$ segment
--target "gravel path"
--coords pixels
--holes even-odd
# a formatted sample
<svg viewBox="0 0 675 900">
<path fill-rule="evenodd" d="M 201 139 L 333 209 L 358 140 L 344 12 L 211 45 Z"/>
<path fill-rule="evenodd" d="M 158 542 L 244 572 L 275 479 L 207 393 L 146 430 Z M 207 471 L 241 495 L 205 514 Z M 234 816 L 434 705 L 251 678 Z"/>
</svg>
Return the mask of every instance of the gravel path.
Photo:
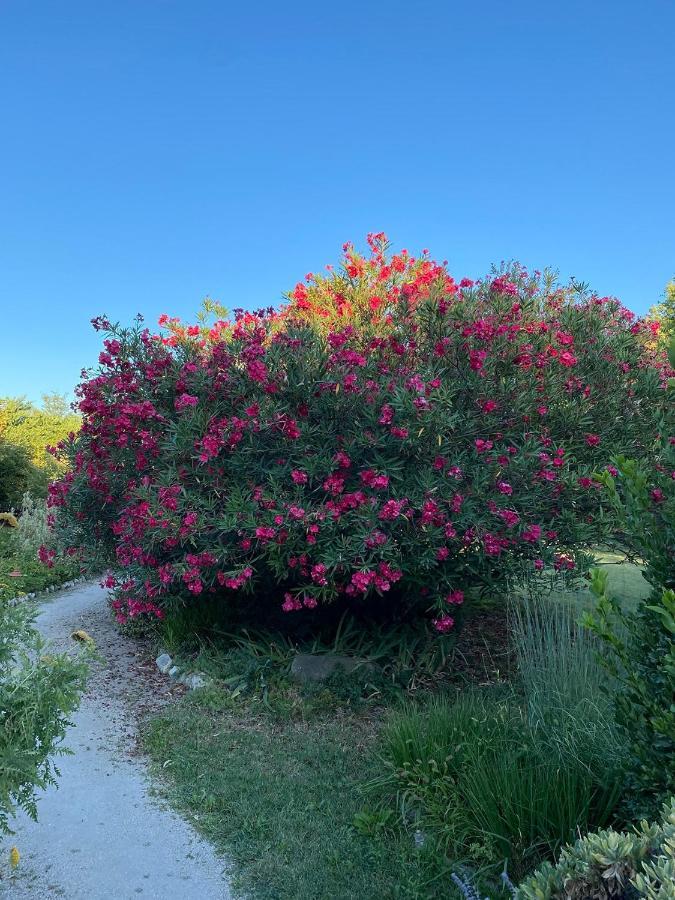
<svg viewBox="0 0 675 900">
<path fill-rule="evenodd" d="M 71 645 L 70 632 L 81 627 L 93 637 L 104 662 L 94 665 L 87 691 L 65 743 L 75 754 L 59 758 L 60 776 L 58 789 L 48 789 L 38 802 L 39 823 L 20 815 L 14 826 L 16 833 L 11 840 L 21 851 L 21 862 L 9 883 L 0 880 L 0 896 L 9 900 L 41 900 L 55 897 L 70 900 L 219 900 L 230 897 L 225 863 L 191 826 L 152 795 L 142 759 L 138 756 L 136 714 L 162 705 L 177 689 L 149 663 L 142 647 L 118 635 L 106 605 L 106 592 L 94 584 L 74 586 L 44 603 L 37 621 L 42 634 L 59 650 Z"/>
</svg>

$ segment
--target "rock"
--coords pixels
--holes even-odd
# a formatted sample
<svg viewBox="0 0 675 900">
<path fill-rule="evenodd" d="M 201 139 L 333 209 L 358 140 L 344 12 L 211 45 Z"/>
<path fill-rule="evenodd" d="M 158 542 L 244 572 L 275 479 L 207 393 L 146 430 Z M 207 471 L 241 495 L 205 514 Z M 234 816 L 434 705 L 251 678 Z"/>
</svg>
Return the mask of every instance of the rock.
<svg viewBox="0 0 675 900">
<path fill-rule="evenodd" d="M 156 660 L 156 664 L 159 670 L 163 674 L 167 674 L 172 665 L 172 659 L 169 654 L 163 653 L 158 656 Z"/>
<path fill-rule="evenodd" d="M 207 686 L 209 682 L 207 676 L 202 673 L 193 673 L 188 675 L 182 680 L 183 682 L 189 690 L 195 690 Z"/>
<path fill-rule="evenodd" d="M 315 655 L 311 654 L 296 654 L 291 666 L 291 674 L 299 680 L 322 681 L 329 677 L 339 668 L 348 675 L 360 668 L 373 669 L 372 664 L 362 659 L 351 657 L 328 654 Z"/>
<path fill-rule="evenodd" d="M 74 640 L 92 647 L 96 645 L 93 639 L 86 631 L 80 629 L 72 632 L 71 637 Z"/>
<path fill-rule="evenodd" d="M 181 670 L 178 666 L 172 665 L 168 670 L 168 674 L 170 678 L 176 680 L 180 677 Z"/>
</svg>

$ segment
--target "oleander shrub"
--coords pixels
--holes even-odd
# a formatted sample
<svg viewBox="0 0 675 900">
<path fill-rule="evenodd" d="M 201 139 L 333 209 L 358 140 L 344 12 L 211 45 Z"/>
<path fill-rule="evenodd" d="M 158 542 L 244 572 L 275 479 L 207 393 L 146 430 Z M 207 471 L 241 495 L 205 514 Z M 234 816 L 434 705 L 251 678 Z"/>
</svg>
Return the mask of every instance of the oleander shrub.
<svg viewBox="0 0 675 900">
<path fill-rule="evenodd" d="M 33 624 L 34 612 L 27 604 L 12 605 L 0 597 L 0 834 L 10 832 L 10 818 L 20 807 L 35 819 L 37 812 L 36 791 L 56 782 L 58 771 L 53 758 L 64 751 L 62 744 L 69 722 L 69 718 L 78 705 L 86 674 L 86 662 L 82 656 L 72 657 L 67 654 L 50 654 Z"/>
<path fill-rule="evenodd" d="M 233 320 L 189 325 L 162 316 L 163 333 L 153 334 L 139 322 L 125 329 L 98 317 L 93 324 L 106 335 L 98 369 L 87 376 L 78 391 L 82 430 L 59 446 L 71 470 L 51 488 L 50 504 L 67 512 L 68 544 L 80 543 L 121 570 L 113 601 L 119 619 L 163 613 L 174 605 L 212 596 L 234 613 L 262 618 L 280 608 L 292 616 L 308 618 L 330 603 L 379 611 L 383 617 L 429 614 L 439 632 L 452 630 L 465 598 L 481 592 L 500 594 L 509 584 L 550 571 L 570 577 L 586 548 L 612 529 L 592 474 L 617 451 L 644 456 L 653 442 L 669 369 L 666 359 L 644 348 L 644 325 L 614 299 L 586 294 L 579 285 L 559 286 L 550 275 L 531 275 L 515 264 L 479 282 L 457 281 L 426 255 L 388 254 L 384 235 L 370 235 L 371 254 L 362 257 L 348 244 L 340 269 L 299 282 L 280 311 L 236 312 Z"/>
</svg>

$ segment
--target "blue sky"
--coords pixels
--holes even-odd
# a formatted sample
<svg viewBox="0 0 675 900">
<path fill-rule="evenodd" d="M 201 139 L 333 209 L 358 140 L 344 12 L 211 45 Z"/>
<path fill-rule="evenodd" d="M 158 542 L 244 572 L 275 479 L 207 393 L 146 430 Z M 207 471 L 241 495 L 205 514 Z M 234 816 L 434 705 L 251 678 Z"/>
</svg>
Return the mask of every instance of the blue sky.
<svg viewBox="0 0 675 900">
<path fill-rule="evenodd" d="M 336 260 L 345 239 L 361 243 L 369 230 L 385 230 L 396 246 L 448 259 L 454 276 L 479 276 L 502 259 L 517 258 L 531 267 L 553 266 L 621 299 L 639 313 L 657 300 L 675 270 L 675 51 L 675 4 L 668 0 L 543 3 L 494 0 L 455 2 L 262 2 L 246 4 L 200 0 L 99 0 L 92 2 L 0 0 L 0 395 L 72 391 L 82 367 L 94 363 L 99 342 L 88 321 L 99 312 L 125 322 L 141 311 L 152 324 L 161 312 L 190 318 L 207 293 L 230 307 L 273 305 L 303 274 Z"/>
</svg>

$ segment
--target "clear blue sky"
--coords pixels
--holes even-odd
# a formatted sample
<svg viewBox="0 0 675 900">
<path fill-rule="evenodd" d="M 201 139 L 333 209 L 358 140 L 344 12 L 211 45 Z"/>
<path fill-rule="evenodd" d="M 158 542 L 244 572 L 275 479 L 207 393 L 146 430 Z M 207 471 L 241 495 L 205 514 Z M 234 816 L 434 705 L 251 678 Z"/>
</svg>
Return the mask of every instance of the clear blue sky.
<svg viewBox="0 0 675 900">
<path fill-rule="evenodd" d="M 502 259 L 517 258 L 532 267 L 557 266 L 641 312 L 658 299 L 675 266 L 675 4 L 670 0 L 530 2 L 487 0 L 284 2 L 232 3 L 221 0 L 52 0 L 0 0 L 0 395 L 24 393 L 36 400 L 43 391 L 71 392 L 82 366 L 94 363 L 98 343 L 88 321 L 99 312 L 126 321 L 140 310 L 152 324 L 161 312 L 189 317 L 208 293 L 230 307 L 271 305 L 305 273 L 335 260 L 345 239 L 361 242 L 370 230 L 385 230 L 396 245 L 448 259 L 454 276 L 478 276 Z"/>
</svg>

